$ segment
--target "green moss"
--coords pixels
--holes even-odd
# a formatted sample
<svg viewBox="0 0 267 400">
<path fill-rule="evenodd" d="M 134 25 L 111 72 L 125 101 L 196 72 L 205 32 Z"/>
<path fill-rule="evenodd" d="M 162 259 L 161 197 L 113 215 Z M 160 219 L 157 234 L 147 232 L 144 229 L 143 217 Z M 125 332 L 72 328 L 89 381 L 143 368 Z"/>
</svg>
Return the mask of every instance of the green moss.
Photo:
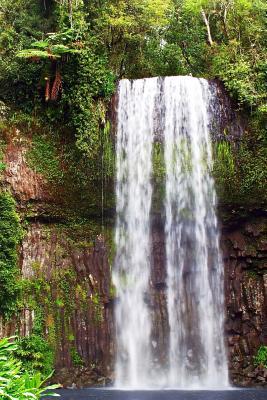
<svg viewBox="0 0 267 400">
<path fill-rule="evenodd" d="M 55 145 L 55 141 L 52 140 L 51 136 L 34 135 L 32 139 L 32 144 L 30 149 L 27 153 L 27 161 L 30 167 L 37 172 L 41 174 L 49 181 L 54 183 L 56 182 L 60 182 L 63 177 L 63 173 L 61 167 L 57 149 Z"/>
<path fill-rule="evenodd" d="M 111 135 L 111 126 L 109 121 L 107 120 L 103 129 L 102 130 L 101 141 L 102 139 L 102 167 L 105 179 L 108 178 L 113 178 L 115 173 L 115 164 L 116 158 L 115 149 L 115 145 Z"/>
<path fill-rule="evenodd" d="M 253 132 L 248 135 L 244 135 L 241 142 L 237 145 L 226 141 L 222 141 L 214 144 L 214 158 L 213 173 L 220 202 L 227 204 L 233 204 L 246 205 L 263 203 L 267 201 L 267 171 L 265 166 L 266 154 L 265 149 L 255 136 L 257 132 Z"/>
<path fill-rule="evenodd" d="M 164 156 L 164 146 L 158 142 L 153 143 L 152 155 L 153 177 L 153 190 L 152 207 L 155 212 L 160 212 L 162 208 L 164 199 L 165 191 L 165 173 L 166 175 Z"/>
<path fill-rule="evenodd" d="M 21 350 L 20 354 L 21 359 L 25 364 L 27 368 L 36 368 L 45 374 L 52 370 L 54 365 L 55 353 L 57 346 L 58 334 L 55 329 L 55 321 L 54 314 L 52 310 L 53 304 L 53 300 L 50 283 L 43 277 L 37 277 L 39 278 L 23 279 L 21 283 L 23 295 L 23 302 L 21 306 L 26 308 L 34 313 L 34 320 L 32 332 L 29 338 L 25 338 L 21 339 Z M 24 351 L 28 352 L 26 355 Z"/>
<path fill-rule="evenodd" d="M 246 270 L 246 275 L 248 278 L 255 279 L 253 280 L 259 279 L 259 276 L 256 271 L 252 270 L 248 270 L 247 272 Z"/>
<path fill-rule="evenodd" d="M 114 299 L 116 296 L 116 289 L 115 285 L 111 284 L 110 287 L 110 291 L 109 295 L 111 299 Z"/>
<path fill-rule="evenodd" d="M 75 367 L 82 367 L 84 364 L 84 362 L 82 358 L 75 347 L 71 347 L 70 352 L 71 359 L 72 363 Z"/>
<path fill-rule="evenodd" d="M 235 192 L 233 192 L 234 182 L 235 166 L 234 162 L 234 158 L 231 144 L 227 141 L 223 141 L 218 143 L 214 143 L 213 151 L 214 155 L 213 173 L 214 175 L 218 194 L 220 199 L 228 198 L 233 198 Z"/>
<path fill-rule="evenodd" d="M 1 179 L 1 174 L 5 171 L 6 167 L 6 164 L 4 162 L 4 158 L 5 142 L 2 140 L 0 140 L 0 181 Z"/>
<path fill-rule="evenodd" d="M 41 270 L 41 266 L 40 262 L 34 261 L 31 263 L 31 267 L 35 274 L 36 275 L 38 276 L 40 274 Z"/>
<path fill-rule="evenodd" d="M 153 145 L 152 154 L 153 174 L 155 179 L 158 180 L 163 180 L 165 176 L 165 172 L 164 151 L 164 146 L 159 142 L 154 142 Z"/>
<path fill-rule="evenodd" d="M 110 130 L 110 123 L 106 121 L 104 127 L 99 130 L 99 134 L 97 142 L 97 147 L 93 153 L 88 152 L 86 153 L 77 148 L 75 140 L 71 132 L 58 130 L 54 133 L 39 128 L 38 135 L 34 132 L 31 146 L 27 153 L 27 163 L 33 170 L 42 175 L 49 183 L 49 190 L 56 200 L 54 204 L 42 204 L 42 212 L 44 216 L 65 219 L 83 217 L 87 218 L 93 214 L 101 216 L 104 209 L 115 208 L 113 181 L 115 165 L 115 156 L 114 145 Z M 32 218 L 40 213 L 40 205 L 39 209 L 34 202 L 27 204 L 27 217 Z M 31 131 L 36 132 L 35 127 L 31 125 Z M 22 136 L 27 134 L 26 131 L 22 130 Z"/>
<path fill-rule="evenodd" d="M 98 323 L 102 321 L 103 321 L 103 308 L 100 301 L 100 297 L 99 297 L 98 293 L 94 293 L 91 297 L 94 307 L 94 320 L 97 324 Z"/>
</svg>

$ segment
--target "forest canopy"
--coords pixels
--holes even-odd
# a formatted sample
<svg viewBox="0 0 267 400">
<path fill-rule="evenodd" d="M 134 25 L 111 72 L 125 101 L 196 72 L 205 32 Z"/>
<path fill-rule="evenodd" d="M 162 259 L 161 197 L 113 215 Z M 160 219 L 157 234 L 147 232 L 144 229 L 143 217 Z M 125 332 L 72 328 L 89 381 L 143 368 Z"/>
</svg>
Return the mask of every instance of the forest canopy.
<svg viewBox="0 0 267 400">
<path fill-rule="evenodd" d="M 255 164 L 254 160 L 261 160 L 265 157 L 266 139 L 266 117 L 267 113 L 266 94 L 267 70 L 266 45 L 266 21 L 267 3 L 262 0 L 91 0 L 0 0 L 0 98 L 2 114 L 8 113 L 8 120 L 17 123 L 39 122 L 53 131 L 67 130 L 75 136 L 78 149 L 92 157 L 99 153 L 99 130 L 105 123 L 106 107 L 115 89 L 117 81 L 122 78 L 138 78 L 155 76 L 186 75 L 221 80 L 239 109 L 248 117 L 250 125 L 248 139 L 243 147 L 243 154 L 249 165 Z M 249 179 L 256 182 L 264 176 L 260 165 L 260 173 L 253 173 Z M 238 156 L 235 161 L 238 166 L 244 162 Z"/>
<path fill-rule="evenodd" d="M 118 1 L 46 0 L 12 0 L 1 0 L 0 9 L 0 70 L 1 96 L 3 101 L 30 100 L 33 108 L 38 101 L 44 78 L 56 73 L 50 68 L 49 61 L 58 61 L 60 73 L 64 74 L 68 70 L 67 61 L 77 65 L 88 56 L 94 65 L 90 70 L 90 74 L 99 84 L 98 69 L 107 68 L 99 88 L 93 87 L 94 96 L 110 93 L 106 87 L 106 75 L 113 74 L 115 78 L 127 77 L 132 78 L 148 76 L 189 74 L 212 78 L 217 77 L 223 80 L 227 87 L 240 102 L 265 112 L 266 104 L 266 18 L 267 6 L 265 1 L 235 0 L 210 1 L 204 0 L 122 0 Z M 62 90 L 68 92 L 68 78 L 66 73 Z M 12 93 L 9 83 L 13 83 L 16 94 Z"/>
</svg>

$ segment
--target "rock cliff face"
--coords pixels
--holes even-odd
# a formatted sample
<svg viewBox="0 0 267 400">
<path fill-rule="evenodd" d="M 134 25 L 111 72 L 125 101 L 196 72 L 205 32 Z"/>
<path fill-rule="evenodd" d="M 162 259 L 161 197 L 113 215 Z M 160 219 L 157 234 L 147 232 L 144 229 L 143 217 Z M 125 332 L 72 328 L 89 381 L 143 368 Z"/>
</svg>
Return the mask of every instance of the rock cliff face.
<svg viewBox="0 0 267 400">
<path fill-rule="evenodd" d="M 4 180 L 6 185 L 10 187 L 16 198 L 18 199 L 20 207 L 27 205 L 31 202 L 48 202 L 52 200 L 51 189 L 49 192 L 49 186 L 45 179 L 39 174 L 32 170 L 28 165 L 26 159 L 26 155 L 30 145 L 30 141 L 23 137 L 18 129 L 16 129 L 11 132 L 5 151 L 4 161 L 6 165 L 6 168 Z"/>
<path fill-rule="evenodd" d="M 111 274 L 106 244 L 101 232 L 94 231 L 93 237 L 89 227 L 83 226 L 83 236 L 79 236 L 78 228 L 76 232 L 76 242 L 65 229 L 54 224 L 49 226 L 39 223 L 32 223 L 29 228 L 22 245 L 21 252 L 21 265 L 23 278 L 35 281 L 37 278 L 44 287 L 40 289 L 38 301 L 45 313 L 45 321 L 48 338 L 53 334 L 56 357 L 56 368 L 59 379 L 64 378 L 65 383 L 71 384 L 73 379 L 77 384 L 82 384 L 75 375 L 75 371 L 68 371 L 73 367 L 89 367 L 82 379 L 90 383 L 96 382 L 104 376 L 109 376 L 111 372 L 112 358 L 113 304 L 111 285 Z M 23 334 L 30 330 L 34 322 L 31 318 L 21 326 Z"/>
<path fill-rule="evenodd" d="M 20 250 L 20 263 L 22 275 L 26 282 L 24 297 L 24 309 L 20 319 L 0 328 L 0 335 L 10 334 L 18 327 L 21 334 L 28 335 L 32 331 L 36 318 L 42 314 L 45 335 L 54 348 L 56 372 L 55 380 L 62 382 L 65 386 L 70 386 L 73 382 L 79 386 L 108 383 L 113 378 L 114 362 L 114 324 L 113 313 L 115 297 L 111 281 L 111 269 L 113 248 L 112 241 L 113 219 L 100 221 L 95 217 L 74 221 L 56 217 L 53 212 L 50 217 L 48 208 L 43 215 L 44 203 L 59 208 L 62 201 L 44 178 L 29 167 L 25 155 L 28 144 L 22 141 L 17 134 L 7 146 L 5 154 L 6 171 L 3 183 L 10 189 L 17 201 L 19 212 L 27 223 L 25 227 L 26 232 Z M 261 344 L 267 344 L 267 212 L 262 209 L 253 209 L 229 208 L 221 206 L 219 212 L 222 225 L 222 245 L 225 268 L 226 318 L 225 330 L 229 353 L 229 369 L 232 382 L 238 385 L 253 385 L 266 383 L 267 371 L 254 366 L 253 358 Z M 166 287 L 164 230 L 161 218 L 155 216 L 152 229 L 153 265 L 151 281 L 151 295 L 149 301 L 154 322 L 153 337 L 155 356 L 165 363 L 168 326 L 165 291 Z"/>
<path fill-rule="evenodd" d="M 111 229 L 106 222 L 104 229 L 100 220 L 95 217 L 90 220 L 65 217 L 64 212 L 59 211 L 60 207 L 65 207 L 60 193 L 41 175 L 28 166 L 26 154 L 30 146 L 30 140 L 23 139 L 22 133 L 16 132 L 6 147 L 4 160 L 6 167 L 3 184 L 10 189 L 18 205 L 18 210 L 25 225 L 25 233 L 20 250 L 20 268 L 25 285 L 24 298 L 24 309 L 19 318 L 6 325 L 0 324 L 0 336 L 12 335 L 18 327 L 20 335 L 29 335 L 33 330 L 36 319 L 42 316 L 44 333 L 55 353 L 56 380 L 70 387 L 74 381 L 76 385 L 105 383 L 107 377 L 112 376 L 113 354 L 113 311 L 114 295 L 112 291 L 110 260 L 112 249 Z"/>
<path fill-rule="evenodd" d="M 261 369 L 254 366 L 253 356 L 256 354 L 259 347 L 267 344 L 267 216 L 266 211 L 260 210 L 245 210 L 243 209 L 240 216 L 232 222 L 228 222 L 225 226 L 222 237 L 222 243 L 224 256 L 225 268 L 226 306 L 227 310 L 226 329 L 229 351 L 229 357 L 230 375 L 234 383 L 248 385 L 258 383 L 266 384 L 267 370 Z"/>
</svg>

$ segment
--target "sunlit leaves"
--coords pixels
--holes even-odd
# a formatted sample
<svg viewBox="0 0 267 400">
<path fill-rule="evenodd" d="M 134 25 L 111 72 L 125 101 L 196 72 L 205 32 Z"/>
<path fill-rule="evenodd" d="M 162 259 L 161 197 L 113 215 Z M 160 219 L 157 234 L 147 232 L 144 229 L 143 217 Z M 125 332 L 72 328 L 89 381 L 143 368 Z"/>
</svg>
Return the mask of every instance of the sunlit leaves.
<svg viewBox="0 0 267 400">
<path fill-rule="evenodd" d="M 30 399 L 37 400 L 46 393 L 46 395 L 59 396 L 52 391 L 60 386 L 58 385 L 53 385 L 45 387 L 45 380 L 43 380 L 40 373 L 31 373 L 23 372 L 22 365 L 14 356 L 15 351 L 17 350 L 17 346 L 10 340 L 6 338 L 0 340 L 0 395 L 2 400 L 25 400 Z M 51 389 L 52 393 L 49 393 Z"/>
<path fill-rule="evenodd" d="M 168 14 L 172 8 L 172 0 L 137 0 L 129 1 L 121 0 L 119 1 L 113 2 L 107 10 L 106 16 L 107 20 L 111 25 L 111 27 L 120 27 L 126 29 L 130 29 L 134 32 L 136 30 L 140 31 L 144 30 L 148 30 L 152 28 L 158 28 L 167 24 L 168 22 Z"/>
</svg>

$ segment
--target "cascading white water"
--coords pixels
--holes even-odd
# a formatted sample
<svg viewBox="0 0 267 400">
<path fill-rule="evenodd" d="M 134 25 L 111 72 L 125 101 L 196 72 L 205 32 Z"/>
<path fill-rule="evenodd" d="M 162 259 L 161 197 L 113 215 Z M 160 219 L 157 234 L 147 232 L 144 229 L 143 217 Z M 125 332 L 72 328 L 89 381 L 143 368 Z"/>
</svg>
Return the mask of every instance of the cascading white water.
<svg viewBox="0 0 267 400">
<path fill-rule="evenodd" d="M 150 351 L 150 336 L 151 326 L 150 315 L 146 301 L 146 295 L 149 291 L 150 259 L 150 213 L 152 190 L 151 182 L 152 164 L 151 158 L 153 139 L 153 113 L 157 88 L 157 79 L 145 79 L 131 82 L 127 80 L 121 80 L 119 87 L 117 148 L 117 184 L 116 189 L 117 203 L 116 210 L 117 214 L 116 235 L 115 239 L 117 252 L 113 277 L 119 300 L 115 310 L 117 339 L 116 385 L 120 387 L 145 387 L 150 380 L 149 374 L 151 356 Z"/>
<path fill-rule="evenodd" d="M 165 126 L 164 130 L 165 142 L 166 192 L 165 206 L 166 212 L 166 226 L 167 292 L 170 333 L 169 358 L 169 384 L 173 387 L 226 387 L 228 383 L 227 364 L 223 333 L 224 311 L 223 267 L 219 247 L 219 236 L 215 211 L 216 197 L 213 180 L 210 173 L 212 162 L 212 152 L 208 127 L 209 122 L 208 113 L 210 94 L 209 85 L 207 81 L 189 77 L 179 77 L 175 78 L 166 78 L 164 82 Z"/>
<path fill-rule="evenodd" d="M 158 387 L 163 381 L 165 386 L 191 388 L 226 387 L 228 383 L 226 355 L 223 334 L 224 310 L 223 281 L 223 270 L 219 247 L 219 237 L 215 212 L 216 198 L 213 181 L 210 172 L 212 157 L 208 126 L 211 95 L 207 81 L 189 77 L 169 77 L 165 78 L 152 78 L 134 81 L 122 80 L 119 85 L 117 148 L 117 175 L 116 194 L 117 198 L 116 255 L 113 277 L 118 299 L 115 311 L 117 342 L 116 387 L 131 388 Z M 152 156 L 153 134 L 162 133 L 164 143 L 166 178 L 165 211 L 166 215 L 165 223 L 168 315 L 170 330 L 168 367 L 154 369 L 151 352 L 151 315 L 149 295 L 150 291 L 150 215 L 152 192 Z"/>
</svg>

